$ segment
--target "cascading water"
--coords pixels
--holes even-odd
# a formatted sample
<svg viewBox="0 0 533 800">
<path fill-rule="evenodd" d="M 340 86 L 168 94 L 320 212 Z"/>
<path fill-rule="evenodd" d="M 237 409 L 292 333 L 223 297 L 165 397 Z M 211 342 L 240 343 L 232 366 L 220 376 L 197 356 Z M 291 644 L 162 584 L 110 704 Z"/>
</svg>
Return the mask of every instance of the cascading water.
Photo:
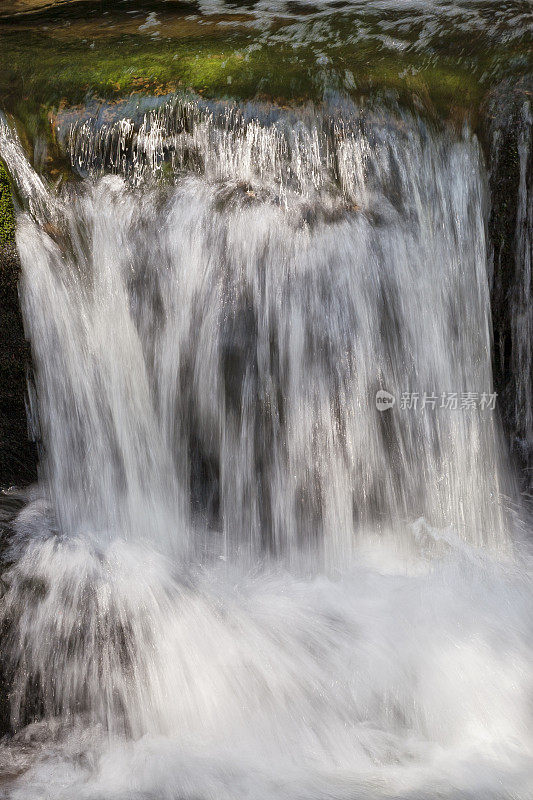
<svg viewBox="0 0 533 800">
<path fill-rule="evenodd" d="M 221 117 L 174 102 L 142 124 L 128 159 L 126 138 L 133 126 L 120 121 L 110 130 L 75 129 L 70 136 L 74 162 L 95 169 L 95 160 L 130 174 L 135 183 L 163 168 L 165 150 L 175 171 L 188 162 L 202 164 L 203 177 L 186 177 L 163 193 L 145 188 L 142 198 L 118 179 L 107 178 L 68 200 L 70 256 L 30 227 L 20 231 L 22 261 L 43 265 L 24 280 L 26 315 L 31 322 L 37 362 L 50 372 L 50 380 L 39 380 L 45 440 L 53 443 L 45 463 L 57 513 L 66 530 L 118 530 L 137 538 L 152 532 L 165 551 L 186 537 L 171 533 L 169 546 L 162 543 L 161 509 L 187 525 L 191 510 L 206 511 L 224 537 L 224 553 L 268 551 L 299 560 L 302 550 L 322 551 L 334 566 L 350 557 L 360 531 L 424 517 L 431 524 L 454 527 L 468 542 L 503 544 L 497 450 L 491 411 L 442 408 L 441 393 L 491 393 L 489 305 L 483 208 L 485 201 L 475 142 L 436 141 L 411 119 L 388 125 L 355 115 L 289 123 L 282 119 L 268 125 L 234 114 Z M 375 406 L 376 391 L 417 392 L 437 397 L 423 409 L 408 409 L 383 416 Z M 67 309 L 50 320 L 49 305 Z"/>
<path fill-rule="evenodd" d="M 432 129 L 413 116 L 360 110 L 347 104 L 297 114 L 172 101 L 140 120 L 79 120 L 67 135 L 73 164 L 84 179 L 53 196 L 33 174 L 13 133 L 0 128 L 0 149 L 24 197 L 33 186 L 32 212 L 19 216 L 17 243 L 23 266 L 22 305 L 33 352 L 43 453 L 39 491 L 16 519 L 4 581 L 2 654 L 11 684 L 12 724 L 21 731 L 0 750 L 4 770 L 12 770 L 9 797 L 118 798 L 529 797 L 533 788 L 532 567 L 507 498 L 513 490 L 500 440 L 491 376 L 490 258 L 485 231 L 488 209 L 484 163 L 475 138 Z M 396 404 L 383 410 L 378 399 L 389 394 Z"/>
</svg>

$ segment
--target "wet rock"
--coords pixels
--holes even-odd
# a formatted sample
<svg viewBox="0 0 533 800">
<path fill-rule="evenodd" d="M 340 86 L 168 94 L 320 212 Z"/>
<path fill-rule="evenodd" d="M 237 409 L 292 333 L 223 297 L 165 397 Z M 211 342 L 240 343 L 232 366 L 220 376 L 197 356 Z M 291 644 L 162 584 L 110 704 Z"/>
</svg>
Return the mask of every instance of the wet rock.
<svg viewBox="0 0 533 800">
<path fill-rule="evenodd" d="M 505 82 L 490 95 L 485 110 L 485 125 L 482 131 L 489 163 L 491 211 L 489 222 L 489 232 L 493 253 L 493 276 L 491 298 L 494 337 L 493 362 L 495 388 L 499 396 L 498 403 L 510 450 L 521 477 L 522 490 L 530 499 L 533 488 L 533 348 L 531 333 L 533 322 L 533 283 L 531 278 L 533 215 L 533 149 L 533 141 L 531 96 L 533 89 L 533 78 L 527 77 L 516 84 Z"/>
<path fill-rule="evenodd" d="M 28 484 L 36 479 L 36 447 L 28 438 L 25 401 L 26 383 L 26 372 L 30 359 L 29 345 L 25 339 L 18 295 L 18 282 L 20 271 L 20 263 L 14 241 L 15 220 L 8 177 L 0 162 L 0 329 L 1 335 L 0 358 L 0 487 Z"/>
</svg>

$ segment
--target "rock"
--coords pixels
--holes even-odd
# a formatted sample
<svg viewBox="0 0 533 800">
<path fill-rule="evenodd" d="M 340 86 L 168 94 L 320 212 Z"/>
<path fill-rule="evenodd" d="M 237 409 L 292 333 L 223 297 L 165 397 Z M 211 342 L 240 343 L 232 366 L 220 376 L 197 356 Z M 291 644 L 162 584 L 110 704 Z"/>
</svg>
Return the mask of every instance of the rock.
<svg viewBox="0 0 533 800">
<path fill-rule="evenodd" d="M 5 170 L 0 162 L 0 327 L 1 335 L 0 358 L 0 487 L 28 484 L 36 479 L 36 447 L 28 438 L 25 401 L 26 383 L 26 371 L 30 361 L 30 351 L 24 333 L 18 294 L 18 281 L 20 273 L 20 263 L 15 244 L 15 218 L 9 181 Z"/>
<path fill-rule="evenodd" d="M 532 321 L 533 285 L 530 273 L 533 209 L 533 133 L 530 98 L 533 86 L 531 77 L 527 76 L 517 83 L 505 81 L 492 92 L 484 109 L 485 126 L 482 131 L 489 167 L 489 184 L 491 207 L 488 228 L 493 254 L 493 273 L 491 300 L 494 339 L 493 356 L 494 387 L 498 394 L 498 405 L 512 457 L 520 477 L 520 486 L 525 502 L 533 502 L 533 416 L 531 403 L 533 382 L 533 346 L 530 333 Z"/>
</svg>

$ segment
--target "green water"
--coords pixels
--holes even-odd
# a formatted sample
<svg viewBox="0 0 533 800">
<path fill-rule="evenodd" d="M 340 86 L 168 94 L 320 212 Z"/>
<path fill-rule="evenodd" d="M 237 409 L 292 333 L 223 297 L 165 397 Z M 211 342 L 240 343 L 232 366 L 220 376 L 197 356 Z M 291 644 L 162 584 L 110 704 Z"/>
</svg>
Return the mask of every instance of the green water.
<svg viewBox="0 0 533 800">
<path fill-rule="evenodd" d="M 290 3 L 280 6 L 223 5 L 214 13 L 203 13 L 199 7 L 190 4 L 68 3 L 29 14 L 10 15 L 13 9 L 33 10 L 43 2 L 8 3 L 0 19 L 0 109 L 12 116 L 30 153 L 39 137 L 47 142 L 47 157 L 40 166 L 59 171 L 53 131 L 55 117 L 61 108 L 85 104 L 91 99 L 119 100 L 134 94 L 164 95 L 188 89 L 206 98 L 255 99 L 288 106 L 320 101 L 331 91 L 366 100 L 373 97 L 412 107 L 429 117 L 479 127 L 488 100 L 503 82 L 525 96 L 531 89 L 531 27 L 527 23 L 528 4 L 471 3 L 466 10 L 443 13 L 429 6 L 384 8 L 370 3 L 331 8 Z"/>
</svg>

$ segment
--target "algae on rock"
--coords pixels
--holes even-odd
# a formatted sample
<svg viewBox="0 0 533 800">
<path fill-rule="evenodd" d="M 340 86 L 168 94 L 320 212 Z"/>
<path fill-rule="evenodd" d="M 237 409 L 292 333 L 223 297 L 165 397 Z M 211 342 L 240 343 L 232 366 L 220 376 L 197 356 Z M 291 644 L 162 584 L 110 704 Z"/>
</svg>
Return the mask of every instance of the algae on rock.
<svg viewBox="0 0 533 800">
<path fill-rule="evenodd" d="M 11 193 L 11 189 L 7 173 L 1 161 L 0 162 L 0 248 L 13 243 L 15 238 L 15 217 Z"/>
<path fill-rule="evenodd" d="M 18 282 L 20 274 L 20 263 L 15 244 L 15 215 L 9 178 L 4 166 L 0 161 L 0 329 L 2 336 L 0 351 L 0 487 L 26 484 L 36 479 L 36 452 L 34 443 L 28 440 L 25 399 L 26 385 L 26 368 L 30 361 L 29 347 L 25 339 L 18 294 Z"/>
</svg>

